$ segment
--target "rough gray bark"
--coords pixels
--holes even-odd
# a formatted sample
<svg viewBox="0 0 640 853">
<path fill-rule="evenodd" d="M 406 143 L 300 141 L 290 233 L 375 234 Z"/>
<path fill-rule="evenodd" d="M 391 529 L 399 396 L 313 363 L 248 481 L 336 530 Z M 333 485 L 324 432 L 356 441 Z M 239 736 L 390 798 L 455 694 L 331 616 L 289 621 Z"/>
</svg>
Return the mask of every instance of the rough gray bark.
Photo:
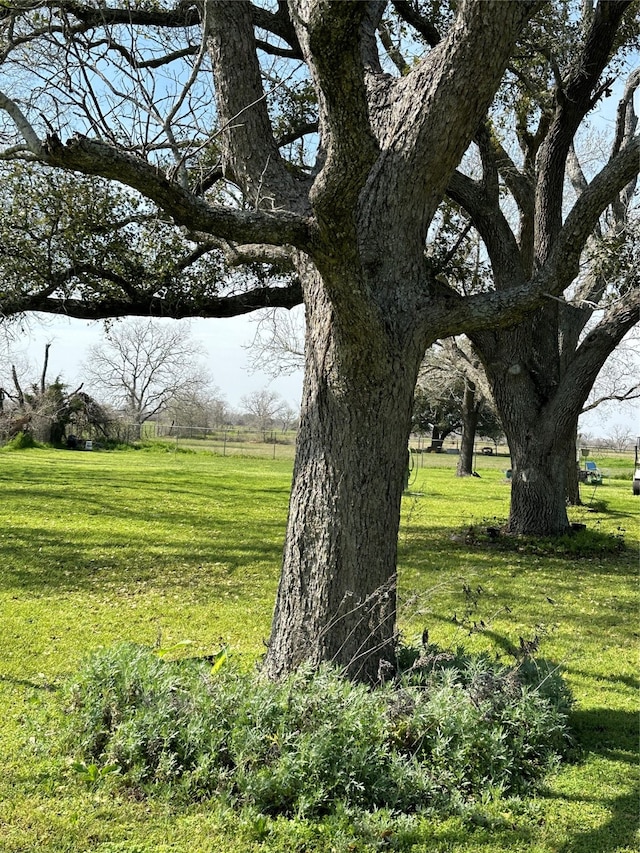
<svg viewBox="0 0 640 853">
<path fill-rule="evenodd" d="M 321 280 L 316 276 L 306 301 L 308 318 L 307 363 L 283 568 L 265 668 L 270 675 L 278 677 L 306 659 L 314 663 L 329 660 L 339 663 L 354 677 L 377 680 L 393 662 L 395 650 L 395 582 L 396 544 L 412 402 L 419 355 L 408 358 L 406 352 L 390 353 L 384 359 L 361 342 L 341 342 Z"/>
<path fill-rule="evenodd" d="M 559 419 L 553 404 L 560 377 L 553 370 L 553 353 L 545 352 L 547 369 L 539 374 L 532 356 L 534 351 L 527 338 L 526 331 L 519 328 L 504 334 L 489 334 L 474 341 L 487 357 L 485 367 L 511 452 L 512 469 L 509 532 L 520 534 L 557 535 L 568 528 L 565 499 L 567 447 L 575 434 L 577 418 Z M 540 312 L 539 323 L 545 322 L 544 312 Z"/>
</svg>

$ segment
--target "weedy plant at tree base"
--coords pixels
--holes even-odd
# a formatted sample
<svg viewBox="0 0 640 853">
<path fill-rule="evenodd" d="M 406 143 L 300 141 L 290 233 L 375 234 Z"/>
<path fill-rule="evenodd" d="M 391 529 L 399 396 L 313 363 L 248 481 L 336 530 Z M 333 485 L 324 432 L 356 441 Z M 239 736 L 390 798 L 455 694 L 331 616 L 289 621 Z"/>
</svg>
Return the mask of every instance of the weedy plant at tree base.
<svg viewBox="0 0 640 853">
<path fill-rule="evenodd" d="M 348 807 L 449 812 L 474 801 L 491 788 L 507 794 L 527 792 L 562 754 L 567 744 L 568 695 L 562 680 L 544 668 L 541 680 L 536 667 L 500 667 L 479 656 L 444 654 L 432 646 L 416 657 L 410 670 L 392 684 L 373 690 L 346 680 L 337 668 L 303 669 L 278 684 L 252 673 L 213 671 L 211 664 L 200 661 L 163 661 L 150 649 L 132 645 L 121 645 L 92 655 L 71 690 L 69 743 L 80 747 L 80 757 L 92 767 L 105 768 L 104 778 L 117 769 L 118 779 L 131 788 L 191 800 L 223 795 L 268 814 L 313 816 L 334 810 L 338 802 Z M 98 771 L 88 780 L 93 784 L 101 775 Z M 544 696 L 538 681 L 547 680 Z M 85 779 L 87 764 L 78 765 Z"/>
</svg>

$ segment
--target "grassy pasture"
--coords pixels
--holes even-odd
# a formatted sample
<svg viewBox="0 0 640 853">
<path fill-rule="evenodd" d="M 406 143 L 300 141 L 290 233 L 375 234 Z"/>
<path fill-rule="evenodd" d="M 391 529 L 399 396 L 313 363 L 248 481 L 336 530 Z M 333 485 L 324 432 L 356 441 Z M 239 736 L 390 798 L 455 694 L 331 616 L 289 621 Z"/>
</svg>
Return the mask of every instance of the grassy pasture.
<svg viewBox="0 0 640 853">
<path fill-rule="evenodd" d="M 539 654 L 562 664 L 577 701 L 573 722 L 580 748 L 575 761 L 549 777 L 537 798 L 526 802 L 489 800 L 471 813 L 439 821 L 407 816 L 337 814 L 319 822 L 270 820 L 220 801 L 179 809 L 161 800 L 139 801 L 82 779 L 57 747 L 61 708 L 60 685 L 87 651 L 123 639 L 173 649 L 174 655 L 212 653 L 224 643 L 249 667 L 260 656 L 268 631 L 277 582 L 291 474 L 291 461 L 176 453 L 81 453 L 37 450 L 0 454 L 0 759 L 0 851 L 98 851 L 104 853 L 291 851 L 414 851 L 570 853 L 628 853 L 637 849 L 638 779 L 638 499 L 632 498 L 629 460 L 608 458 L 601 465 L 611 473 L 602 487 L 585 489 L 586 506 L 572 511 L 572 519 L 588 524 L 589 532 L 552 548 L 541 542 L 491 542 L 485 528 L 498 525 L 508 512 L 509 487 L 504 478 L 507 458 L 478 457 L 479 478 L 456 480 L 453 455 L 424 456 L 404 502 L 398 553 L 402 632 L 411 641 L 428 628 L 432 642 L 489 650 L 507 659 L 520 642 L 540 644 Z M 618 552 L 602 533 L 624 538 L 626 549 Z"/>
</svg>

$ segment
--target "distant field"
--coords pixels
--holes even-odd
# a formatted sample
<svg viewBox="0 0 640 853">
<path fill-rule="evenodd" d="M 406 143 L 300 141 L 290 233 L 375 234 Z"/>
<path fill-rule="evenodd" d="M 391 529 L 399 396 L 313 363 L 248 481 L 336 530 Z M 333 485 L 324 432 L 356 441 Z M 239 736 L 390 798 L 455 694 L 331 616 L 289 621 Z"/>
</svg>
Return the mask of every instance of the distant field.
<svg viewBox="0 0 640 853">
<path fill-rule="evenodd" d="M 637 849 L 638 728 L 638 563 L 640 500 L 631 494 L 632 458 L 592 456 L 609 475 L 601 487 L 584 489 L 585 506 L 571 510 L 573 520 L 587 523 L 588 533 L 551 546 L 546 542 L 490 540 L 485 528 L 498 527 L 509 511 L 508 458 L 477 456 L 479 478 L 455 479 L 455 455 L 422 453 L 404 503 L 399 543 L 400 625 L 406 640 L 414 641 L 427 627 L 431 641 L 448 648 L 459 643 L 508 658 L 521 641 L 539 643 L 539 654 L 562 665 L 578 702 L 572 721 L 582 749 L 579 759 L 550 777 L 538 797 L 530 801 L 487 802 L 472 825 L 460 815 L 444 820 L 386 815 L 333 817 L 317 823 L 264 819 L 216 801 L 179 809 L 161 801 L 141 801 L 84 784 L 57 745 L 62 700 L 59 687 L 88 650 L 124 639 L 170 649 L 177 655 L 211 653 L 225 643 L 244 666 L 253 666 L 264 650 L 277 585 L 291 475 L 291 460 L 179 452 L 183 442 L 172 452 L 79 453 L 42 450 L 0 453 L 0 717 L 0 852 L 97 850 L 101 853 L 244 853 L 248 851 L 370 851 L 390 849 L 427 853 L 630 853 Z"/>
<path fill-rule="evenodd" d="M 203 434 L 196 430 L 184 430 L 178 435 L 166 435 L 155 440 L 177 449 L 189 449 L 212 452 L 224 456 L 248 455 L 267 458 L 294 459 L 296 435 L 295 431 L 253 431 L 242 428 L 207 432 Z"/>
<path fill-rule="evenodd" d="M 223 456 L 244 456 L 288 460 L 294 459 L 296 435 L 295 431 L 273 431 L 266 434 L 245 429 L 231 430 L 210 431 L 202 438 L 196 429 L 192 434 L 174 436 L 168 435 L 158 438 L 150 437 L 151 441 L 157 441 L 169 449 L 180 450 L 208 451 Z M 452 439 L 445 441 L 442 454 L 427 452 L 431 441 L 427 437 L 412 435 L 409 443 L 414 456 L 414 462 L 417 468 L 428 467 L 450 467 L 457 462 L 459 441 Z M 595 461 L 610 476 L 633 476 L 634 452 L 630 450 L 623 453 L 617 453 L 608 449 L 588 449 L 588 459 Z M 508 445 L 495 446 L 492 442 L 486 443 L 480 440 L 476 443 L 475 466 L 482 468 L 495 468 L 506 470 L 510 465 Z M 492 455 L 482 454 L 483 447 L 491 447 Z"/>
</svg>

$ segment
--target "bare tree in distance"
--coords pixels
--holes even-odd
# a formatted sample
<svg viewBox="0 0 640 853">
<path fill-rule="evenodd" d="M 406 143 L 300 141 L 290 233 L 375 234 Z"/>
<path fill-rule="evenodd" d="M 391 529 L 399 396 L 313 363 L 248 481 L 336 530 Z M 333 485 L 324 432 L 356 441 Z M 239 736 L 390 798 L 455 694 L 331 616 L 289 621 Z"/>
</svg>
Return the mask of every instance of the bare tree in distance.
<svg viewBox="0 0 640 853">
<path fill-rule="evenodd" d="M 229 411 L 226 400 L 217 387 L 207 388 L 196 387 L 184 391 L 170 401 L 165 411 L 165 420 L 171 421 L 171 434 L 181 434 L 185 432 L 190 435 L 194 430 L 198 430 L 200 434 L 212 429 L 221 429 L 226 425 L 229 419 Z"/>
<path fill-rule="evenodd" d="M 633 432 L 629 427 L 617 424 L 611 428 L 608 438 L 608 444 L 615 452 L 623 452 L 633 448 L 636 438 Z"/>
<path fill-rule="evenodd" d="M 121 408 L 135 426 L 139 437 L 141 425 L 162 412 L 173 402 L 203 391 L 209 383 L 209 379 L 199 359 L 203 352 L 202 347 L 193 340 L 183 324 L 160 325 L 157 321 L 137 319 L 109 325 L 105 332 L 103 341 L 90 349 L 85 373 L 93 386 L 102 393 L 110 404 Z"/>
<path fill-rule="evenodd" d="M 242 407 L 252 418 L 257 428 L 263 433 L 263 437 L 266 442 L 266 434 L 273 426 L 275 421 L 283 417 L 288 421 L 290 417 L 291 410 L 287 403 L 277 392 L 266 389 L 260 389 L 252 392 L 242 397 L 240 402 Z"/>
<path fill-rule="evenodd" d="M 286 376 L 304 369 L 304 345 L 305 331 L 304 314 L 298 309 L 273 308 L 260 310 L 250 319 L 257 324 L 252 342 L 245 345 L 248 355 L 249 366 L 251 373 L 260 370 L 273 377 Z"/>
<path fill-rule="evenodd" d="M 283 433 L 284 433 L 291 429 L 296 425 L 300 413 L 286 402 L 278 415 L 278 419 Z"/>
</svg>

